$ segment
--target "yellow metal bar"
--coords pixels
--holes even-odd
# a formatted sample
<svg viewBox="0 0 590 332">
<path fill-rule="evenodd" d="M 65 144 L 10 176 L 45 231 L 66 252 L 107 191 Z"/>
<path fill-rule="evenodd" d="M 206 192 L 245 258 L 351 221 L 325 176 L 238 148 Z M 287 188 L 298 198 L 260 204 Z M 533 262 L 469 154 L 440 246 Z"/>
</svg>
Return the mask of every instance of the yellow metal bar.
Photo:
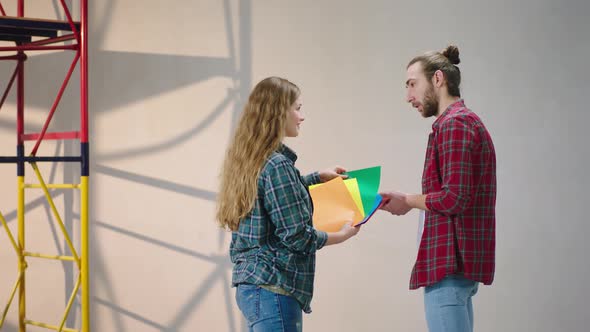
<svg viewBox="0 0 590 332">
<path fill-rule="evenodd" d="M 57 326 L 29 320 L 25 320 L 25 323 L 29 325 L 41 327 L 57 331 L 59 330 L 59 327 Z M 67 332 L 79 332 L 78 330 L 69 328 L 63 328 L 62 331 Z"/>
<path fill-rule="evenodd" d="M 12 234 L 2 213 L 0 213 L 0 220 L 2 223 L 6 231 L 10 241 L 12 244 L 14 248 L 17 255 L 21 252 Z"/>
<path fill-rule="evenodd" d="M 9 309 L 11 305 L 19 285 L 20 284 L 21 278 L 20 273 L 19 276 L 16 281 L 10 296 L 9 299 L 9 300 L 3 312 L 2 318 L 0 320 L 0 329 L 1 331 L 6 316 Z"/>
<path fill-rule="evenodd" d="M 58 331 L 61 332 L 63 331 L 63 327 L 70 311 L 76 295 L 79 289 L 81 281 L 81 276 L 79 273 L 78 279 L 70 297 L 61 322 L 59 326 Z"/>
<path fill-rule="evenodd" d="M 66 228 L 56 208 L 52 198 L 42 177 L 36 163 L 32 161 L 31 165 L 36 174 L 44 192 L 48 202 L 61 229 L 65 239 L 71 252 L 75 259 L 75 262 L 80 270 L 80 261 Z"/>
<path fill-rule="evenodd" d="M 80 212 L 81 232 L 81 274 L 80 274 L 82 290 L 81 299 L 81 307 L 82 323 L 81 328 L 82 332 L 90 332 L 90 310 L 89 277 L 89 223 L 88 198 L 89 180 L 88 176 L 82 176 L 80 182 L 81 208 Z"/>
<path fill-rule="evenodd" d="M 26 315 L 25 276 L 26 262 L 21 252 L 18 253 L 19 263 L 18 261 L 19 275 L 19 332 L 26 332 L 26 326 L 24 322 Z M 24 251 L 25 249 L 25 207 L 24 182 L 24 176 L 18 176 L 17 180 L 18 184 L 18 206 L 17 210 L 18 230 L 18 238 L 19 248 Z"/>
<path fill-rule="evenodd" d="M 53 255 L 49 255 L 38 253 L 24 252 L 23 254 L 24 256 L 41 258 L 68 261 L 75 261 L 75 257 L 71 256 Z"/>
<path fill-rule="evenodd" d="M 46 184 L 46 187 L 50 189 L 77 189 L 79 188 L 79 184 Z M 25 184 L 24 187 L 30 189 L 30 188 L 37 189 L 43 189 L 43 186 L 39 184 Z"/>
</svg>

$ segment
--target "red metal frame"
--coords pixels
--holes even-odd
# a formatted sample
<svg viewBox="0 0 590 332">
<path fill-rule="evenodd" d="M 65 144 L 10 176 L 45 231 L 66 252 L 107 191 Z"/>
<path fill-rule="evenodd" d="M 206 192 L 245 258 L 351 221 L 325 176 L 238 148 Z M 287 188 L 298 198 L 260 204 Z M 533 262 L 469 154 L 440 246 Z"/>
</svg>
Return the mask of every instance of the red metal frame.
<svg viewBox="0 0 590 332">
<path fill-rule="evenodd" d="M 79 45 L 50 46 L 42 46 L 44 45 L 39 46 L 34 44 L 32 45 L 28 43 L 26 44 L 21 45 L 23 46 L 16 46 L 0 47 L 0 51 L 34 51 L 57 50 L 77 50 Z"/>
<path fill-rule="evenodd" d="M 64 0 L 60 0 L 62 9 L 65 14 L 66 20 L 59 25 L 59 21 L 38 19 L 28 20 L 25 16 L 25 0 L 17 0 L 17 13 L 18 23 L 7 23 L 16 21 L 6 17 L 7 26 L 15 26 L 22 27 L 22 33 L 27 36 L 36 36 L 32 28 L 37 25 L 39 29 L 48 29 L 57 32 L 44 38 L 29 42 L 15 42 L 14 46 L 0 46 L 0 52 L 15 52 L 15 54 L 0 56 L 0 60 L 16 60 L 16 66 L 0 100 L 0 111 L 16 81 L 16 111 L 17 157 L 0 158 L 2 162 L 13 162 L 17 164 L 17 176 L 24 180 L 24 165 L 31 160 L 47 160 L 60 161 L 77 159 L 81 164 L 81 201 L 86 202 L 81 205 L 81 220 L 82 234 L 86 234 L 81 240 L 82 261 L 80 277 L 82 288 L 81 300 L 82 312 L 81 331 L 86 332 L 90 330 L 89 319 L 89 293 L 87 225 L 88 221 L 87 215 L 89 162 L 88 129 L 88 0 L 79 0 L 80 8 L 80 22 L 74 22 L 70 10 Z M 42 129 L 39 133 L 31 133 L 25 134 L 25 91 L 24 78 L 26 55 L 26 51 L 53 51 L 55 50 L 68 50 L 75 51 L 75 55 L 50 109 Z M 66 88 L 78 63 L 80 75 L 80 126 L 78 131 L 48 132 L 49 127 Z M 57 140 L 74 139 L 81 141 L 81 156 L 36 157 L 37 152 L 43 140 Z M 20 282 L 18 294 L 19 310 L 19 331 L 26 331 L 26 325 L 35 323 L 25 319 L 26 309 L 25 282 L 25 270 L 23 269 L 19 278 Z M 18 209 L 19 219 L 19 246 L 23 249 L 25 244 L 24 231 L 24 204 Z M 28 158 L 24 152 L 24 141 L 36 141 Z M 19 186 L 19 202 L 24 200 L 24 190 Z M 7 16 L 2 4 L 0 2 L 0 12 L 1 16 Z M 19 268 L 26 265 L 25 261 L 19 261 Z M 21 23 L 31 24 L 31 27 L 20 26 Z M 70 45 L 58 44 L 73 41 Z M 69 28 L 63 28 L 66 21 Z"/>
<path fill-rule="evenodd" d="M 67 85 L 71 76 L 80 57 L 80 52 L 77 52 L 66 76 L 63 82 L 50 111 L 46 121 L 40 134 L 31 153 L 32 156 L 35 156 L 42 140 L 46 132 L 55 112 Z"/>
<path fill-rule="evenodd" d="M 18 60 L 20 59 L 18 55 L 12 55 L 8 56 L 0 56 L 0 60 Z"/>
<path fill-rule="evenodd" d="M 17 63 L 15 70 L 6 88 L 1 100 L 0 101 L 0 111 L 9 93 L 16 78 L 19 71 L 20 63 L 21 62 Z M 18 56 L 15 56 L 15 58 L 18 58 Z"/>
<path fill-rule="evenodd" d="M 17 138 L 18 144 L 22 144 L 25 140 L 37 140 L 30 154 L 35 156 L 45 136 L 54 114 L 76 66 L 80 62 L 80 70 L 81 101 L 80 110 L 81 114 L 80 131 L 63 135 L 55 133 L 48 134 L 47 139 L 79 139 L 83 143 L 88 143 L 88 118 L 87 114 L 88 102 L 87 80 L 88 70 L 88 62 L 87 58 L 88 52 L 86 39 L 87 23 L 87 0 L 80 0 L 80 29 L 76 28 L 78 23 L 73 20 L 69 9 L 64 0 L 60 0 L 61 6 L 66 17 L 66 21 L 72 30 L 71 34 L 64 35 L 53 38 L 47 38 L 27 43 L 18 44 L 14 46 L 0 46 L 0 52 L 16 51 L 16 55 L 0 56 L 0 60 L 17 60 L 17 66 L 0 100 L 0 110 L 16 80 L 17 82 Z M 25 100 L 24 89 L 24 63 L 26 59 L 25 51 L 44 51 L 46 50 L 74 50 L 76 54 L 63 81 L 44 124 L 42 131 L 38 134 L 24 134 L 24 104 Z M 25 0 L 18 0 L 17 11 L 17 17 L 24 18 Z M 76 44 L 68 45 L 49 45 L 59 43 L 76 40 Z M 6 12 L 0 2 L 0 13 L 6 17 Z"/>
<path fill-rule="evenodd" d="M 48 140 L 69 139 L 79 139 L 80 137 L 80 132 L 78 131 L 71 131 L 69 132 L 59 132 L 45 133 L 43 136 L 43 140 Z M 29 141 L 36 140 L 40 137 L 41 137 L 41 133 L 30 133 L 32 134 L 27 134 L 23 135 L 22 139 L 25 141 Z"/>
<path fill-rule="evenodd" d="M 80 138 L 82 143 L 88 143 L 88 35 L 88 7 L 87 0 L 80 0 L 80 16 L 81 30 L 79 34 L 81 38 L 77 41 L 81 45 L 80 50 L 80 61 L 81 103 L 80 107 L 81 111 L 81 119 Z"/>
<path fill-rule="evenodd" d="M 29 45 L 40 46 L 55 43 L 76 39 L 76 36 L 73 34 L 69 34 L 71 35 L 66 35 L 54 38 L 50 38 L 32 42 L 26 44 Z"/>
</svg>

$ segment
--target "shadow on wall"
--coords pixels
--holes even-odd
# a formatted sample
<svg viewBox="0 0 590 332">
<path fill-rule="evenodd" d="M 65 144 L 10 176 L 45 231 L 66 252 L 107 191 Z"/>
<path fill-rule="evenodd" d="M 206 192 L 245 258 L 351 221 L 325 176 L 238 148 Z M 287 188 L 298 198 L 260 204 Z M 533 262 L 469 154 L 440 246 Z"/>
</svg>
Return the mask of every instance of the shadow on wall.
<svg viewBox="0 0 590 332">
<path fill-rule="evenodd" d="M 99 174 L 164 190 L 202 200 L 215 201 L 216 193 L 198 188 L 109 167 L 101 163 L 125 158 L 129 159 L 165 151 L 186 141 L 194 139 L 233 104 L 232 115 L 232 129 L 236 123 L 244 101 L 248 96 L 251 85 L 251 0 L 238 0 L 238 13 L 233 15 L 230 0 L 223 1 L 225 26 L 230 56 L 226 58 L 154 54 L 133 52 L 102 51 L 103 27 L 108 25 L 113 16 L 114 0 L 106 0 L 110 3 L 102 6 L 109 9 L 99 17 L 93 16 L 89 40 L 89 78 L 89 94 L 90 102 L 89 117 L 90 133 L 93 133 L 93 124 L 102 114 L 132 103 L 206 80 L 212 77 L 227 77 L 232 79 L 233 84 L 224 100 L 212 110 L 205 120 L 196 123 L 189 129 L 163 141 L 147 146 L 142 146 L 103 155 L 91 154 L 91 174 Z M 246 326 L 236 321 L 232 311 L 233 301 L 229 281 L 226 276 L 231 267 L 226 255 L 206 255 L 99 221 L 91 215 L 91 234 L 99 228 L 137 239 L 173 252 L 216 265 L 208 277 L 200 282 L 184 302 L 180 310 L 166 323 L 155 322 L 138 312 L 134 312 L 119 305 L 104 266 L 105 258 L 93 241 L 90 242 L 91 284 L 92 289 L 106 289 L 107 298 L 92 297 L 91 317 L 95 317 L 98 306 L 109 308 L 115 325 L 115 332 L 126 332 L 122 318 L 126 317 L 161 331 L 171 332 L 183 330 L 188 319 L 199 307 L 207 294 L 217 282 L 223 282 L 227 316 L 231 331 L 246 331 Z M 59 52 L 30 56 L 25 65 L 26 78 L 25 82 L 27 112 L 49 109 L 73 59 L 73 52 Z M 50 126 L 50 131 L 73 130 L 79 127 L 79 73 L 76 69 Z M 70 234 L 79 218 L 73 192 L 54 189 L 51 193 L 54 200 L 64 195 L 63 220 Z M 43 206 L 47 214 L 56 248 L 68 248 L 59 235 L 49 207 L 44 197 L 26 202 L 26 211 Z M 64 307 L 74 286 L 77 276 L 71 264 L 63 263 L 66 291 L 63 298 Z M 55 155 L 72 155 L 79 154 L 78 142 L 66 142 L 56 144 Z M 77 183 L 80 174 L 78 164 L 66 166 L 63 176 L 65 182 Z M 0 77 L 10 77 L 14 69 L 14 62 L 2 62 L 0 66 Z M 0 129 L 15 131 L 14 122 L 0 119 Z M 60 180 L 55 165 L 45 180 L 49 183 Z M 71 312 L 66 326 L 79 326 L 78 315 Z M 41 130 L 42 123 L 26 124 L 26 132 L 37 132 Z M 8 222 L 15 222 L 18 213 L 14 210 L 4 214 Z M 15 90 L 12 90 L 6 105 L 15 107 Z M 3 331 L 16 331 L 16 327 L 6 322 Z M 125 81 L 126 93 L 120 94 L 116 87 L 121 85 Z M 95 2 L 89 1 L 89 13 L 95 13 Z M 219 230 L 219 244 L 223 243 L 226 233 Z M 54 0 L 53 4 L 56 12 L 61 12 L 58 1 Z M 96 201 L 91 185 L 90 206 Z M 238 30 L 233 27 L 235 16 L 239 17 Z M 69 255 L 68 249 L 58 255 Z M 80 309 L 80 304 L 76 299 L 75 308 Z M 93 329 L 97 324 L 96 320 L 92 320 Z M 239 31 L 235 37 L 233 31 Z M 115 81 L 119 84 L 107 84 Z M 92 135 L 90 143 L 92 152 Z"/>
<path fill-rule="evenodd" d="M 18 326 L 16 326 L 12 324 L 9 322 L 5 322 L 1 330 L 4 332 L 4 331 L 9 332 L 18 332 Z"/>
</svg>

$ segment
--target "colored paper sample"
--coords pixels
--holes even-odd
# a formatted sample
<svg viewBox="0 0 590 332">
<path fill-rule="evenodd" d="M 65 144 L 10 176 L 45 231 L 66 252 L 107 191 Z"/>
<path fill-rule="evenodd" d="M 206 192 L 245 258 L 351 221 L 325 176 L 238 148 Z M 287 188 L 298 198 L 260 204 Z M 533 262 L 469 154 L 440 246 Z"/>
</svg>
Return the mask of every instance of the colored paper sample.
<svg viewBox="0 0 590 332">
<path fill-rule="evenodd" d="M 345 173 L 350 177 L 345 180 L 339 177 L 324 183 L 310 186 L 309 189 L 314 205 L 313 225 L 316 229 L 328 232 L 335 232 L 341 229 L 344 224 L 352 220 L 354 226 L 358 226 L 366 223 L 383 203 L 382 197 L 378 193 L 380 181 L 381 166 L 352 171 Z"/>
</svg>

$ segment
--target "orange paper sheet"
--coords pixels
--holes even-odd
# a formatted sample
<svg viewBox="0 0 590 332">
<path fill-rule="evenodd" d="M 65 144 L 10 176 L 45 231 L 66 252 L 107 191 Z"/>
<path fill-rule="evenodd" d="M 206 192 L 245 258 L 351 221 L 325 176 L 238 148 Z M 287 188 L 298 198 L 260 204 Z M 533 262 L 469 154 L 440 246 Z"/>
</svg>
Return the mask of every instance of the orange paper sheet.
<svg viewBox="0 0 590 332">
<path fill-rule="evenodd" d="M 365 212 L 362 204 L 362 200 L 359 187 L 358 182 L 356 178 L 352 178 L 354 179 L 344 179 L 343 181 L 356 204 L 364 218 Z M 323 185 L 323 183 L 319 183 L 321 184 L 317 184 L 309 186 L 309 190 L 311 190 L 316 187 Z"/>
<path fill-rule="evenodd" d="M 345 223 L 352 220 L 354 225 L 363 220 L 363 216 L 357 205 L 348 190 L 342 178 L 338 177 L 321 185 L 310 189 L 310 193 L 314 203 L 313 225 L 316 229 L 328 232 L 335 232 L 340 230 Z"/>
</svg>

